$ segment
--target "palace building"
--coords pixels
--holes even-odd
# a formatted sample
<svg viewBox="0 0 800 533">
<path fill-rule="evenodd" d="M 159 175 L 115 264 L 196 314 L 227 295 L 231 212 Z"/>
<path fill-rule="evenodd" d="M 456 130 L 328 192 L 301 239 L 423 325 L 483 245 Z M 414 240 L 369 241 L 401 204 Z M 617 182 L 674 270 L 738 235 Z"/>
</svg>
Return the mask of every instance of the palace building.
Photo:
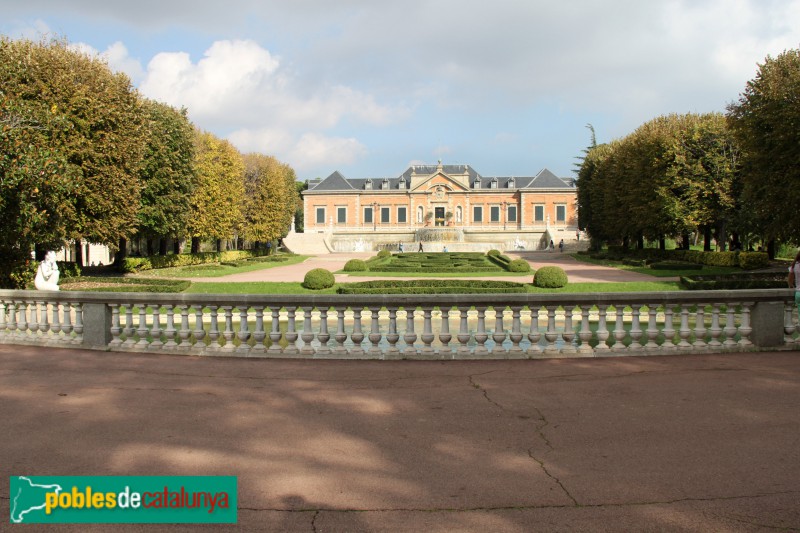
<svg viewBox="0 0 800 533">
<path fill-rule="evenodd" d="M 575 241 L 577 228 L 576 201 L 576 187 L 573 179 L 558 177 L 546 169 L 533 176 L 484 177 L 468 165 L 442 165 L 440 161 L 438 165 L 419 165 L 410 167 L 397 177 L 356 179 L 347 178 L 337 171 L 324 179 L 310 182 L 309 189 L 303 192 L 304 214 L 304 230 L 306 234 L 322 234 L 326 246 L 333 251 L 396 249 L 400 243 L 407 244 L 409 252 L 416 242 L 426 243 L 426 249 L 433 251 L 446 247 L 451 251 L 498 249 L 541 249 L 552 240 Z"/>
</svg>

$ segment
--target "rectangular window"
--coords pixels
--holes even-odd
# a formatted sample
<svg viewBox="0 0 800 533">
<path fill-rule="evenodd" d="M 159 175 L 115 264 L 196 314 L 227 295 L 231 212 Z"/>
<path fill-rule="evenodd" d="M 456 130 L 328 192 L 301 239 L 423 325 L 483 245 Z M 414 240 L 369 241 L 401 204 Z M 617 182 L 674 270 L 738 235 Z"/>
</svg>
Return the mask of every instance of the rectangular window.
<svg viewBox="0 0 800 533">
<path fill-rule="evenodd" d="M 364 210 L 364 223 L 373 223 L 373 211 L 372 207 L 365 207 Z"/>
<path fill-rule="evenodd" d="M 326 221 L 326 211 L 325 207 L 317 207 L 316 210 L 316 223 L 322 225 L 324 225 Z"/>
<path fill-rule="evenodd" d="M 345 207 L 337 207 L 337 223 L 341 224 L 345 224 L 347 221 L 347 208 Z"/>
<path fill-rule="evenodd" d="M 566 223 L 566 205 L 560 204 L 562 205 L 556 205 L 556 222 Z"/>
<path fill-rule="evenodd" d="M 397 222 L 400 223 L 407 223 L 407 208 L 405 207 L 398 207 L 397 210 Z"/>
<path fill-rule="evenodd" d="M 538 204 L 534 206 L 534 222 L 545 222 L 545 209 L 544 205 Z"/>
<path fill-rule="evenodd" d="M 507 217 L 507 221 L 510 222 L 516 222 L 517 220 L 517 206 L 515 205 L 510 205 L 508 206 Z"/>
<path fill-rule="evenodd" d="M 390 208 L 388 207 L 381 207 L 381 220 L 380 218 L 381 223 L 389 223 L 390 221 Z"/>
<path fill-rule="evenodd" d="M 499 222 L 500 220 L 500 206 L 491 206 L 490 209 L 490 222 Z"/>
<path fill-rule="evenodd" d="M 483 211 L 482 206 L 474 206 L 473 209 L 473 222 L 474 222 L 478 223 L 483 222 Z"/>
</svg>

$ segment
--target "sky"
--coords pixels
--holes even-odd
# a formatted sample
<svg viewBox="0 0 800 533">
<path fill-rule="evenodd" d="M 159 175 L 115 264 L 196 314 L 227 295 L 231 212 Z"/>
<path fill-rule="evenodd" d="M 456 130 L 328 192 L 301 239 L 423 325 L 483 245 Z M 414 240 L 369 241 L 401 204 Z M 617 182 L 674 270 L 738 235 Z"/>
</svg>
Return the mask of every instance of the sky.
<svg viewBox="0 0 800 533">
<path fill-rule="evenodd" d="M 143 96 L 186 109 L 197 127 L 229 140 L 241 151 L 269 154 L 293 166 L 300 180 L 325 177 L 337 170 L 349 178 L 395 177 L 412 164 L 468 164 L 485 176 L 533 176 L 545 167 L 562 177 L 573 176 L 576 162 L 592 139 L 587 124 L 593 125 L 598 144 L 623 137 L 645 122 L 663 114 L 724 112 L 727 105 L 737 100 L 766 57 L 800 45 L 800 0 L 491 0 L 233 0 L 209 2 L 204 0 L 0 0 L 0 34 L 13 38 L 61 37 L 88 53 L 102 55 L 113 70 L 125 72 Z"/>
</svg>

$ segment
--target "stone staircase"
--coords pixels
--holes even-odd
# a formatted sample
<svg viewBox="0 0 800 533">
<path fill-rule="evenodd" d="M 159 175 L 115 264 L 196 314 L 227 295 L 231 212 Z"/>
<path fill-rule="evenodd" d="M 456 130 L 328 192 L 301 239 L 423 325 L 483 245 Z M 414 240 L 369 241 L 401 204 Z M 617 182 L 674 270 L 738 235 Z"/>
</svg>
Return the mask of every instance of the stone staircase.
<svg viewBox="0 0 800 533">
<path fill-rule="evenodd" d="M 306 255 L 320 255 L 329 254 L 330 250 L 325 238 L 325 234 L 321 233 L 300 233 L 290 232 L 283 240 L 284 247 L 289 251 L 297 254 Z"/>
</svg>

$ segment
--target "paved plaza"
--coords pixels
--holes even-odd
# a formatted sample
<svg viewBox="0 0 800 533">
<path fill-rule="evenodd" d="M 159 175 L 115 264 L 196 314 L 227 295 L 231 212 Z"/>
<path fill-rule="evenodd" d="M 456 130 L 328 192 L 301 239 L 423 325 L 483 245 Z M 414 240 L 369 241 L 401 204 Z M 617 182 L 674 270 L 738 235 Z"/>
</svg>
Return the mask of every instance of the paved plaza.
<svg viewBox="0 0 800 533">
<path fill-rule="evenodd" d="M 516 361 L 335 361 L 246 359 L 115 353 L 0 345 L 0 407 L 5 428 L 0 434 L 1 476 L 29 475 L 238 475 L 238 526 L 113 526 L 113 531 L 282 531 L 333 532 L 356 531 L 426 532 L 635 531 L 798 531 L 800 520 L 800 352 Z M 109 531 L 109 526 L 54 526 L 53 531 Z M 0 484 L 4 523 L 8 524 L 9 484 Z"/>
</svg>

